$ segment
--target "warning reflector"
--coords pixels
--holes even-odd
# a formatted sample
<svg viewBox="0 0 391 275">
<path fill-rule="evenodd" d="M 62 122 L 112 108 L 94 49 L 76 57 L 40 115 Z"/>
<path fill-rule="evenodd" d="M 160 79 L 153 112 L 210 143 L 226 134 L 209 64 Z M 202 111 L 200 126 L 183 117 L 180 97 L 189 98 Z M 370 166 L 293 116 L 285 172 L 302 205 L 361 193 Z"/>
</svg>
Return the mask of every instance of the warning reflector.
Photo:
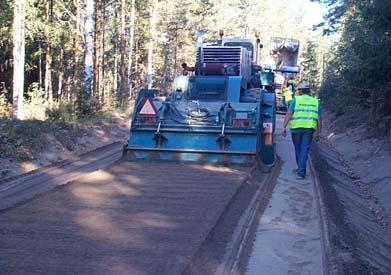
<svg viewBox="0 0 391 275">
<path fill-rule="evenodd" d="M 151 116 L 155 116 L 157 112 L 155 107 L 150 98 L 146 98 L 139 113 L 141 115 Z"/>
</svg>

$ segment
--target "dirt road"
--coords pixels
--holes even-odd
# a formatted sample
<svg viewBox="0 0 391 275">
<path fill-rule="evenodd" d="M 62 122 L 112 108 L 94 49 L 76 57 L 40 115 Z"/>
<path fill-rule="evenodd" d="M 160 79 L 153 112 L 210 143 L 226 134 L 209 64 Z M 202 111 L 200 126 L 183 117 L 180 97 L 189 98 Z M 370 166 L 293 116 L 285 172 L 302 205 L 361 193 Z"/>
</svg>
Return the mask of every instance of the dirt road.
<svg viewBox="0 0 391 275">
<path fill-rule="evenodd" d="M 366 186 L 352 171 L 350 167 L 339 154 L 322 141 L 313 143 L 311 154 L 311 163 L 308 178 L 304 181 L 295 180 L 292 171 L 295 167 L 293 158 L 294 154 L 293 147 L 289 138 L 283 139 L 280 135 L 277 139 L 277 152 L 283 162 L 272 197 L 267 207 L 259 212 L 256 218 L 250 235 L 244 245 L 234 274 L 391 274 L 391 236 L 389 226 L 380 206 L 369 190 L 371 186 Z M 278 120 L 281 125 L 281 116 Z"/>
<path fill-rule="evenodd" d="M 314 184 L 314 177 L 308 168 L 306 180 L 298 180 L 292 170 L 297 168 L 294 156 L 294 149 L 290 136 L 284 137 L 277 135 L 277 153 L 283 163 L 280 172 L 277 177 L 277 183 L 265 211 L 258 216 L 258 224 L 253 236 L 248 239 L 252 243 L 248 252 L 244 251 L 241 266 L 238 267 L 238 273 L 249 274 L 323 274 L 323 256 L 320 223 L 318 212 L 318 204 Z M 277 118 L 277 134 L 281 133 L 282 117 Z"/>
<path fill-rule="evenodd" d="M 220 167 L 209 165 L 166 163 L 126 162 L 120 161 L 121 144 L 114 144 L 74 160 L 28 174 L 0 184 L 0 274 L 216 274 L 227 274 L 233 270 L 234 274 L 319 274 L 324 273 L 347 274 L 387 274 L 391 269 L 391 239 L 388 229 L 366 195 L 336 154 L 320 143 L 313 143 L 312 157 L 314 170 L 309 169 L 307 180 L 297 181 L 292 171 L 295 166 L 291 141 L 278 135 L 277 148 L 283 166 L 278 165 L 267 174 L 248 168 Z"/>
<path fill-rule="evenodd" d="M 246 168 L 236 169 L 210 166 L 186 165 L 163 163 L 137 163 L 119 162 L 106 169 L 88 174 L 73 183 L 60 186 L 51 191 L 26 202 L 0 212 L 0 274 L 181 274 L 240 186 L 246 182 L 250 171 Z"/>
<path fill-rule="evenodd" d="M 122 145 L 119 141 L 106 146 L 104 146 L 75 158 L 63 161 L 54 165 L 45 167 L 38 170 L 15 177 L 7 181 L 0 181 L 0 210 L 8 208 L 18 203 L 23 202 L 52 189 L 58 186 L 66 184 L 82 176 L 100 169 L 109 165 L 121 157 L 122 149 Z"/>
</svg>

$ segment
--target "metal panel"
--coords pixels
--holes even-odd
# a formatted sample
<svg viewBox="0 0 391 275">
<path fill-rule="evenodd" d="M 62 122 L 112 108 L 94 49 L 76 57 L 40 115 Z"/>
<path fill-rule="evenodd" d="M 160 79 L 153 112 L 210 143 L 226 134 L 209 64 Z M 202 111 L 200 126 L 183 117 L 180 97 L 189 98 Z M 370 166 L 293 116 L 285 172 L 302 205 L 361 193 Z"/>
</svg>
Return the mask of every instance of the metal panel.
<svg viewBox="0 0 391 275">
<path fill-rule="evenodd" d="M 239 102 L 240 100 L 241 85 L 242 77 L 238 76 L 232 76 L 228 78 L 227 99 L 228 102 Z"/>
<path fill-rule="evenodd" d="M 204 48 L 203 49 L 203 58 L 202 62 L 205 63 L 236 63 L 240 64 L 241 62 L 241 56 L 242 48 L 240 47 L 206 47 Z"/>
<path fill-rule="evenodd" d="M 162 129 L 161 133 L 167 140 L 161 144 L 161 147 L 158 147 L 154 139 L 154 131 L 132 131 L 128 146 L 129 149 L 136 148 L 153 148 L 169 150 L 213 151 L 222 153 L 231 152 L 240 152 L 244 154 L 255 154 L 257 143 L 257 137 L 256 133 L 250 134 L 249 133 L 243 134 L 234 134 L 226 133 L 227 138 L 232 142 L 228 144 L 226 150 L 222 150 L 217 140 L 220 135 L 216 134 L 191 132 L 165 132 Z"/>
</svg>

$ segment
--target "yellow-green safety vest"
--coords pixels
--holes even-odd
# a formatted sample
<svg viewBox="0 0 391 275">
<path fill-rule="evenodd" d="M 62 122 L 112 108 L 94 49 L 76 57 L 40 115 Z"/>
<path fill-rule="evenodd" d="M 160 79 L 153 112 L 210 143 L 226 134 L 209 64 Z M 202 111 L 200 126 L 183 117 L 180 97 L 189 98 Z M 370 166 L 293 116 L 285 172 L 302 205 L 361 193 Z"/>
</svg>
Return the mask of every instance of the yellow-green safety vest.
<svg viewBox="0 0 391 275">
<path fill-rule="evenodd" d="M 319 108 L 319 101 L 315 98 L 308 95 L 303 95 L 299 96 L 296 96 L 295 99 L 294 113 L 290 122 L 290 129 L 301 128 L 311 128 L 316 130 L 317 126 L 317 123 L 319 116 L 318 112 Z"/>
<path fill-rule="evenodd" d="M 282 93 L 283 91 L 283 97 L 284 95 L 286 104 L 290 104 L 288 103 L 292 100 L 293 96 L 292 98 L 293 93 L 287 88 L 284 87 Z"/>
</svg>

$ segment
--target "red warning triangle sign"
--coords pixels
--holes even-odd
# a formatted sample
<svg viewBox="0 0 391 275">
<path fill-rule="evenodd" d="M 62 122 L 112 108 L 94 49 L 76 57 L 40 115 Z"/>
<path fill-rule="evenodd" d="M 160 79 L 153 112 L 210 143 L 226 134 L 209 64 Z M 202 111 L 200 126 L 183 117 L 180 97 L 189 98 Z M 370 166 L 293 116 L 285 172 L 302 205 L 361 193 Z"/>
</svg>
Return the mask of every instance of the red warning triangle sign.
<svg viewBox="0 0 391 275">
<path fill-rule="evenodd" d="M 141 115 L 153 116 L 156 115 L 157 112 L 155 107 L 153 103 L 150 98 L 146 98 L 139 113 Z"/>
</svg>

